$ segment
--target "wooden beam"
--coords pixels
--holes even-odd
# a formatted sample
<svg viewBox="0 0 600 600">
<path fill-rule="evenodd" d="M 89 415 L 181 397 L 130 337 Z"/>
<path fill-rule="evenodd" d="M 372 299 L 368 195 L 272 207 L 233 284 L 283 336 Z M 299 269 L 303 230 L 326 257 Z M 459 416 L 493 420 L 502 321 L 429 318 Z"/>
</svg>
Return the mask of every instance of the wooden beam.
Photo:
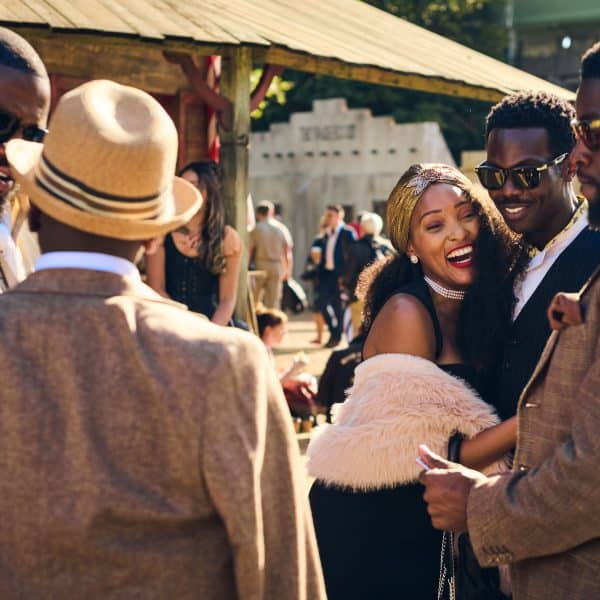
<svg viewBox="0 0 600 600">
<path fill-rule="evenodd" d="M 140 88 L 152 93 L 173 94 L 188 87 L 187 80 L 180 70 L 169 64 L 163 55 L 163 51 L 179 51 L 183 47 L 194 56 L 208 55 L 214 52 L 223 52 L 223 47 L 198 45 L 190 42 L 185 44 L 170 39 L 149 41 L 131 37 L 97 34 L 80 34 L 36 28 L 19 28 L 18 32 L 24 36 L 36 49 L 44 62 L 49 73 L 78 78 L 87 79 L 108 78 L 123 84 Z"/>
<path fill-rule="evenodd" d="M 195 54 L 211 55 L 224 53 L 232 45 L 203 42 L 191 39 L 161 38 L 144 38 L 137 36 L 100 31 L 84 31 L 51 29 L 46 26 L 22 26 L 16 23 L 1 23 L 23 36 L 29 41 L 33 39 L 46 39 L 77 43 L 84 45 L 89 43 L 96 44 L 100 43 L 112 47 L 131 48 L 135 47 L 156 48 L 159 52 L 164 50 L 171 51 L 191 52 Z"/>
<path fill-rule="evenodd" d="M 267 49 L 260 48 L 255 50 L 255 60 L 261 62 L 272 63 L 297 70 L 327 75 L 344 79 L 349 79 L 394 87 L 398 87 L 420 91 L 468 98 L 490 102 L 495 102 L 499 100 L 505 95 L 502 91 L 470 85 L 466 83 L 449 81 L 441 78 L 423 76 L 412 74 L 405 74 L 373 66 L 349 64 L 337 59 L 318 57 L 277 47 L 271 47 Z"/>
<path fill-rule="evenodd" d="M 243 250 L 235 314 L 238 319 L 247 319 L 248 294 L 247 273 L 248 256 L 247 211 L 249 156 L 250 111 L 250 77 L 252 66 L 252 53 L 248 47 L 234 49 L 222 56 L 221 78 L 220 82 L 222 95 L 233 103 L 233 115 L 231 131 L 221 131 L 221 164 L 224 176 L 223 196 L 227 220 L 238 232 L 242 240 Z"/>
</svg>

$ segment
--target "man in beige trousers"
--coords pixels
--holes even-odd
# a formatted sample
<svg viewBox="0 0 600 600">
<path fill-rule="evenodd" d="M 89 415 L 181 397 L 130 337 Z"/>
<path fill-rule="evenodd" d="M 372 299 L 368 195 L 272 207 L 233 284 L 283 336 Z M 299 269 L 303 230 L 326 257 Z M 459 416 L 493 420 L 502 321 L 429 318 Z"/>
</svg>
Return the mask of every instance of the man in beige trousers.
<svg viewBox="0 0 600 600">
<path fill-rule="evenodd" d="M 600 269 L 597 269 L 580 291 L 584 323 L 552 333 L 532 376 L 520 397 L 518 408 L 518 441 L 512 473 L 490 477 L 448 462 L 421 448 L 422 458 L 433 468 L 421 476 L 427 489 L 425 495 L 434 526 L 445 530 L 468 531 L 479 562 L 485 566 L 509 563 L 514 600 L 590 600 L 600 597 Z M 600 42 L 587 52 L 582 62 L 582 79 L 576 102 L 577 117 L 572 124 L 577 137 L 573 158 L 583 193 L 589 201 L 589 219 L 592 226 L 600 227 Z"/>
<path fill-rule="evenodd" d="M 274 205 L 269 201 L 261 201 L 256 208 L 256 224 L 249 236 L 249 255 L 254 257 L 255 268 L 263 272 L 263 277 L 257 278 L 254 292 L 254 300 L 268 308 L 281 308 L 283 282 L 291 277 L 292 269 L 292 254 L 293 242 L 287 227 L 276 219 Z"/>
<path fill-rule="evenodd" d="M 15 178 L 32 200 L 31 225 L 38 232 L 43 254 L 33 275 L 0 298 L 0 376 L 2 393 L 0 427 L 0 502 L 3 510 L 0 531 L 0 599 L 35 599 L 320 600 L 325 595 L 297 447 L 282 394 L 261 342 L 249 334 L 214 325 L 157 294 L 142 283 L 133 263 L 141 248 L 150 248 L 154 239 L 182 225 L 201 207 L 197 191 L 174 175 L 177 146 L 176 128 L 161 106 L 145 92 L 106 81 L 94 81 L 65 94 L 55 110 L 44 146 L 20 139 L 7 143 L 7 156 Z"/>
</svg>

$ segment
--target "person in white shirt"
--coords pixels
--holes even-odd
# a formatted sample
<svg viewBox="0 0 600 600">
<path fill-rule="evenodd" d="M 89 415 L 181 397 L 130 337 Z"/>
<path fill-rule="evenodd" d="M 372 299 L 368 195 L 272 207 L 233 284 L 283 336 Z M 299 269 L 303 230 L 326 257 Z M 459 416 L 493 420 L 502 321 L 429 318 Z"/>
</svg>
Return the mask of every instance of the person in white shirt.
<svg viewBox="0 0 600 600">
<path fill-rule="evenodd" d="M 22 138 L 29 141 L 41 142 L 46 132 L 45 126 L 50 104 L 50 82 L 45 68 L 40 58 L 28 42 L 16 33 L 4 28 L 0 28 L 0 292 L 14 286 L 25 277 L 25 269 L 21 255 L 14 238 L 13 205 L 15 206 L 17 189 L 6 158 L 5 144 L 13 138 Z"/>
<path fill-rule="evenodd" d="M 575 115 L 573 108 L 565 101 L 549 93 L 516 93 L 506 97 L 491 110 L 486 120 L 487 158 L 476 170 L 479 178 L 511 229 L 522 236 L 524 244 L 523 269 L 515 284 L 514 322 L 507 336 L 503 360 L 498 370 L 498 393 L 496 405 L 501 417 L 508 418 L 515 414 L 520 395 L 532 373 L 550 333 L 545 312 L 556 291 L 577 291 L 596 267 L 600 253 L 600 233 L 588 230 L 587 201 L 576 196 L 571 182 L 575 172 L 570 158 L 576 142 L 570 124 Z"/>
</svg>

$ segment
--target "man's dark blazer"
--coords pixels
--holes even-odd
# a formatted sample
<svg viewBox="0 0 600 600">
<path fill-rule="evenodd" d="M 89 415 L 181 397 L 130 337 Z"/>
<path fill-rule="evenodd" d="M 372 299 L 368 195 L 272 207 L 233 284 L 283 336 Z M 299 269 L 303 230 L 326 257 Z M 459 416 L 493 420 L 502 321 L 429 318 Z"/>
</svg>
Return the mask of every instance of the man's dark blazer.
<svg viewBox="0 0 600 600">
<path fill-rule="evenodd" d="M 334 247 L 334 269 L 333 271 L 338 278 L 344 275 L 349 245 L 356 240 L 355 230 L 345 224 L 340 231 Z M 325 270 L 326 258 L 326 252 L 327 244 L 330 234 L 326 233 L 321 239 L 322 254 L 320 266 L 320 270 Z"/>
</svg>

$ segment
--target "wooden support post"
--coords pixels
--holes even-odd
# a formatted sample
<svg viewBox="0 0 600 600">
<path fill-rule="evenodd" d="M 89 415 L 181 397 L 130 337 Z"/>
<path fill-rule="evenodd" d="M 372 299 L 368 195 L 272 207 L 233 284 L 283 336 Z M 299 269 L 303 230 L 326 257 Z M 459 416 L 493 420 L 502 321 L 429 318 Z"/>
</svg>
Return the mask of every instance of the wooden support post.
<svg viewBox="0 0 600 600">
<path fill-rule="evenodd" d="M 223 196 L 227 222 L 235 228 L 242 239 L 243 249 L 235 316 L 241 319 L 247 320 L 248 294 L 248 269 L 247 198 L 248 194 L 250 113 L 250 77 L 252 65 L 252 57 L 250 48 L 236 48 L 223 55 L 220 85 L 222 95 L 233 103 L 233 115 L 231 131 L 221 131 L 221 162 L 224 178 Z"/>
</svg>

